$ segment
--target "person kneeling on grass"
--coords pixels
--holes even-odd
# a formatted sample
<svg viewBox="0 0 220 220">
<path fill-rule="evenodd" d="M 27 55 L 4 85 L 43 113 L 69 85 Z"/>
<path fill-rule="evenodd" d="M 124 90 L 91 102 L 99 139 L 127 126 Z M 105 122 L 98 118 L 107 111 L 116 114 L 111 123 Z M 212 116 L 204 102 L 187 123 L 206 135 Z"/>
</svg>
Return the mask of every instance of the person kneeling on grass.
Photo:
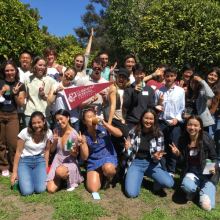
<svg viewBox="0 0 220 220">
<path fill-rule="evenodd" d="M 51 148 L 51 152 L 54 152 L 57 148 L 57 152 L 54 159 L 49 173 L 46 181 L 47 183 L 47 188 L 48 192 L 53 193 L 58 190 L 61 183 L 61 179 L 67 179 L 67 191 L 72 191 L 84 180 L 81 174 L 80 168 L 78 164 L 77 157 L 79 149 L 77 138 L 78 135 L 76 131 L 72 126 L 70 120 L 70 114 L 68 111 L 61 109 L 56 112 L 55 115 L 56 120 L 59 127 L 54 132 L 53 138 L 51 140 L 52 143 Z M 73 150 L 68 150 L 69 144 L 72 140 Z"/>
<path fill-rule="evenodd" d="M 24 195 L 31 195 L 34 191 L 37 193 L 43 193 L 46 189 L 46 182 L 47 174 L 46 170 L 48 166 L 49 158 L 50 144 L 50 140 L 52 136 L 52 131 L 48 129 L 45 117 L 41 112 L 35 110 L 30 117 L 30 120 L 27 128 L 24 128 L 18 135 L 17 148 L 14 163 L 13 171 L 11 179 L 11 185 L 14 185 L 15 180 L 18 180 L 21 194 Z"/>
<path fill-rule="evenodd" d="M 125 174 L 127 173 L 125 181 L 125 191 L 127 196 L 135 198 L 139 195 L 144 174 L 145 175 L 154 180 L 153 187 L 154 191 L 159 191 L 162 187 L 166 188 L 170 188 L 174 186 L 174 181 L 167 171 L 166 171 L 158 164 L 165 153 L 162 153 L 164 149 L 164 139 L 163 134 L 158 125 L 158 119 L 155 111 L 151 109 L 146 109 L 141 115 L 138 123 L 136 127 L 130 130 L 128 137 L 125 144 L 125 148 L 128 152 L 127 165 L 126 163 Z"/>
<path fill-rule="evenodd" d="M 118 129 L 107 123 L 103 119 L 99 119 L 101 122 L 100 126 L 94 123 L 95 114 L 92 109 L 84 109 L 83 113 L 82 124 L 81 128 L 83 135 L 78 137 L 78 142 L 80 145 L 80 154 L 83 160 L 87 160 L 88 163 L 87 168 L 87 181 L 86 183 L 88 192 L 97 192 L 101 187 L 103 176 L 105 177 L 105 182 L 102 189 L 108 189 L 109 187 L 110 181 L 116 173 L 117 161 L 117 156 L 110 137 L 109 133 L 117 137 L 122 137 L 122 132 Z"/>
<path fill-rule="evenodd" d="M 184 135 L 179 138 L 178 145 L 178 150 L 173 142 L 171 146 L 172 152 L 176 157 L 178 162 L 183 164 L 180 177 L 183 179 L 181 187 L 187 194 L 186 199 L 191 201 L 195 196 L 197 192 L 197 188 L 200 187 L 200 205 L 202 209 L 209 211 L 215 208 L 215 203 L 216 187 L 218 183 L 219 179 L 218 165 L 218 157 L 216 153 L 214 143 L 211 136 L 207 132 L 203 131 L 203 124 L 202 120 L 199 116 L 192 115 L 187 121 L 185 130 Z M 206 161 L 207 159 L 212 161 L 212 163 L 215 163 L 215 167 L 210 170 L 210 174 L 207 175 L 203 174 L 204 167 L 206 166 Z"/>
</svg>

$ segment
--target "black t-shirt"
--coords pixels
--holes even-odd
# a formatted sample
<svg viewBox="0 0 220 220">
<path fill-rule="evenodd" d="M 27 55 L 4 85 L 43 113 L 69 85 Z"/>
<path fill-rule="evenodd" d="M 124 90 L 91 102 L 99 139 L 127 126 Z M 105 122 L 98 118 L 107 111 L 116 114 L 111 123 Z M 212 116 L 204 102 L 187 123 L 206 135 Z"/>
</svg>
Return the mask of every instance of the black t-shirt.
<svg viewBox="0 0 220 220">
<path fill-rule="evenodd" d="M 0 102 L 0 111 L 3 112 L 12 112 L 16 110 L 17 110 L 17 105 L 15 101 L 13 91 L 13 87 L 17 87 L 16 86 L 18 82 L 19 81 L 9 82 L 5 80 L 0 80 L 0 90 L 2 90 L 2 88 L 5 84 L 9 86 L 10 88 L 10 94 L 8 94 L 9 91 L 4 94 L 3 93 L 3 98 L 4 96 L 5 100 L 4 102 Z M 25 91 L 25 87 L 24 84 L 19 88 L 19 92 L 24 91 Z"/>
<path fill-rule="evenodd" d="M 148 135 L 149 134 L 145 133 L 142 132 L 140 136 L 141 142 L 140 140 L 140 145 L 138 151 L 136 155 L 136 159 L 137 158 L 145 159 L 150 158 L 150 141 L 148 139 Z"/>
</svg>

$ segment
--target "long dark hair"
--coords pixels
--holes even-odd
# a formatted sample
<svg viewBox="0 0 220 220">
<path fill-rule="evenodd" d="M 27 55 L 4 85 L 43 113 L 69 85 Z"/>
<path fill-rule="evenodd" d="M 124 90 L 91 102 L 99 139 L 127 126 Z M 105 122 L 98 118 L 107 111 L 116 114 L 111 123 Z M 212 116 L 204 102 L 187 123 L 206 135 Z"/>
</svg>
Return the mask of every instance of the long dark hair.
<svg viewBox="0 0 220 220">
<path fill-rule="evenodd" d="M 218 80 L 213 84 L 212 88 L 211 88 L 213 92 L 215 95 L 212 99 L 212 102 L 215 102 L 217 100 L 219 92 L 220 92 L 220 72 L 219 68 L 215 67 L 214 67 L 210 69 L 206 72 L 206 73 L 204 77 L 204 80 L 208 83 L 207 79 L 208 75 L 212 72 L 215 72 L 218 76 Z"/>
<path fill-rule="evenodd" d="M 83 123 L 84 120 L 85 122 L 85 116 L 88 112 L 92 111 L 95 115 L 95 111 L 90 108 L 86 109 L 85 108 L 82 112 L 82 119 L 80 121 L 79 130 L 80 130 L 82 134 L 87 130 L 87 128 L 86 124 Z"/>
<path fill-rule="evenodd" d="M 160 129 L 158 126 L 158 118 L 156 112 L 152 109 L 148 108 L 148 109 L 144 111 L 141 115 L 138 123 L 136 127 L 135 128 L 135 133 L 141 132 L 142 131 L 144 126 L 143 125 L 142 121 L 145 114 L 148 113 L 152 113 L 154 116 L 154 123 L 150 130 L 148 140 L 149 140 L 155 137 L 159 137 L 160 135 L 161 130 Z"/>
<path fill-rule="evenodd" d="M 28 126 L 28 132 L 29 134 L 33 134 L 35 131 L 33 127 L 32 126 L 32 119 L 36 117 L 40 117 L 43 122 L 45 119 L 45 117 L 42 112 L 38 111 L 36 111 L 32 113 L 30 119 Z M 47 122 L 46 121 L 41 131 L 42 134 L 46 134 L 48 130 Z"/>
<path fill-rule="evenodd" d="M 202 77 L 199 73 L 195 73 L 190 76 L 190 77 L 188 89 L 186 94 L 186 98 L 191 100 L 192 98 L 196 99 L 197 98 L 199 94 L 202 89 L 202 85 L 200 83 L 198 86 L 195 92 L 193 90 L 190 85 L 191 81 L 192 79 L 193 81 L 194 76 L 199 76 L 201 79 Z"/>
<path fill-rule="evenodd" d="M 71 117 L 69 112 L 63 109 L 61 109 L 55 112 L 55 117 L 56 119 L 56 115 L 61 115 L 67 117 L 65 118 L 69 117 L 69 121 L 68 121 L 71 127 L 73 127 L 75 129 L 74 125 L 71 123 L 70 119 Z"/>
<path fill-rule="evenodd" d="M 5 60 L 0 67 L 0 79 L 5 79 L 6 77 L 5 73 L 5 69 L 7 65 L 12 65 L 16 72 L 15 75 L 15 80 L 18 81 L 20 80 L 19 74 L 19 70 L 18 70 L 17 66 L 13 60 Z"/>
<path fill-rule="evenodd" d="M 194 119 L 198 121 L 199 121 L 201 129 L 199 132 L 198 139 L 197 137 L 196 144 L 196 150 L 197 152 L 201 151 L 201 150 L 203 146 L 203 123 L 201 118 L 197 115 L 193 115 L 191 116 L 190 116 L 187 120 L 185 124 L 185 128 L 183 134 L 183 141 L 184 141 L 186 146 L 188 146 L 191 142 L 190 136 L 187 130 L 187 125 L 190 119 Z"/>
</svg>

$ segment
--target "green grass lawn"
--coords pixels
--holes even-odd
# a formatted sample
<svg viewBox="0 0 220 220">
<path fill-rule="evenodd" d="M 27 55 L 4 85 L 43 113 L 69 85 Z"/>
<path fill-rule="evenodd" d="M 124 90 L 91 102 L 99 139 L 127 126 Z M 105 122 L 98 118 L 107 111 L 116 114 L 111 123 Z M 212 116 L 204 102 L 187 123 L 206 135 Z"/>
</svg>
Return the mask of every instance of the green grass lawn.
<svg viewBox="0 0 220 220">
<path fill-rule="evenodd" d="M 220 192 L 217 188 L 216 203 L 216 208 L 210 212 L 204 211 L 200 208 L 198 202 L 199 198 L 197 195 L 193 202 L 186 201 L 185 194 L 180 188 L 180 182 L 178 174 L 175 177 L 175 186 L 171 189 L 166 189 L 159 194 L 155 194 L 152 190 L 153 183 L 149 178 L 144 179 L 139 197 L 134 199 L 126 198 L 123 193 L 123 185 L 115 181 L 110 189 L 106 191 L 100 190 L 99 193 L 102 200 L 93 200 L 92 195 L 87 192 L 83 183 L 77 187 L 77 189 L 72 192 L 68 192 L 64 189 L 52 195 L 46 192 L 42 194 L 34 194 L 30 196 L 22 197 L 18 191 L 12 191 L 10 188 L 10 178 L 0 177 L 0 219 L 60 219 L 64 220 L 75 219 L 116 219 L 123 220 L 136 219 L 143 220 L 151 219 L 155 220 L 182 219 L 220 219 L 220 204 L 219 200 L 220 196 Z"/>
</svg>

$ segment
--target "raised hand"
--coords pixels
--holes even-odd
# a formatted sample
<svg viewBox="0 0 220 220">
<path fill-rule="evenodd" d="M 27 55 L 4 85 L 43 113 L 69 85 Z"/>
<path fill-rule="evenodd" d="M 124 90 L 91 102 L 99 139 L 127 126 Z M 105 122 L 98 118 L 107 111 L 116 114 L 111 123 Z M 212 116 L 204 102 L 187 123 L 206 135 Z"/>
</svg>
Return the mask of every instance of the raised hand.
<svg viewBox="0 0 220 220">
<path fill-rule="evenodd" d="M 79 145 L 83 145 L 84 143 L 84 142 L 81 135 L 81 131 L 79 131 L 79 135 L 77 135 L 77 140 L 79 144 Z"/>
<path fill-rule="evenodd" d="M 24 84 L 21 83 L 19 81 L 15 87 L 13 87 L 12 92 L 13 90 L 13 94 L 18 94 L 19 92 L 20 87 Z"/>
<path fill-rule="evenodd" d="M 9 86 L 5 84 L 2 88 L 1 92 L 2 96 L 5 92 L 10 90 L 10 87 Z"/>
<path fill-rule="evenodd" d="M 159 94 L 158 105 L 161 105 L 163 103 L 164 99 L 164 92 Z"/>
<path fill-rule="evenodd" d="M 184 80 L 180 80 L 178 83 L 178 86 L 183 88 Z"/>
<path fill-rule="evenodd" d="M 142 90 L 142 85 L 140 84 L 138 84 L 135 86 L 135 90 L 141 92 Z"/>
<path fill-rule="evenodd" d="M 57 93 L 63 90 L 64 89 L 63 86 L 58 86 L 55 93 Z"/>
<path fill-rule="evenodd" d="M 93 103 L 94 102 L 98 100 L 98 95 L 96 93 L 92 98 L 91 102 Z"/>
<path fill-rule="evenodd" d="M 128 141 L 124 136 L 125 146 L 126 151 L 128 151 L 128 148 L 131 148 L 130 140 L 130 136 L 128 136 Z"/>
<path fill-rule="evenodd" d="M 59 73 L 59 74 L 63 73 L 63 64 L 61 65 L 59 65 L 55 67 L 56 69 Z"/>
<path fill-rule="evenodd" d="M 113 72 L 115 69 L 117 65 L 117 62 L 115 62 L 114 66 L 111 66 L 110 73 L 113 74 Z"/>
<path fill-rule="evenodd" d="M 58 135 L 58 130 L 54 131 L 56 130 L 53 130 L 53 136 L 54 142 L 56 142 L 57 144 L 59 136 Z"/>
<path fill-rule="evenodd" d="M 168 153 L 162 153 L 163 149 L 161 149 L 161 150 L 155 153 L 154 156 L 155 160 L 160 160 L 163 156 L 164 155 Z"/>
<path fill-rule="evenodd" d="M 164 71 L 159 68 L 154 72 L 155 77 L 156 76 L 160 76 L 164 74 Z"/>
<path fill-rule="evenodd" d="M 198 76 L 194 76 L 194 78 L 192 78 L 200 83 L 203 79 L 202 78 Z"/>
<path fill-rule="evenodd" d="M 45 82 L 43 82 L 41 87 L 39 87 L 39 92 L 41 96 L 44 95 Z"/>
<path fill-rule="evenodd" d="M 101 95 L 103 99 L 106 98 L 107 98 L 107 92 L 104 90 L 99 93 Z"/>
<path fill-rule="evenodd" d="M 169 144 L 170 148 L 171 146 L 172 152 L 175 156 L 179 156 L 180 154 L 179 150 L 177 149 L 174 143 L 171 144 L 173 145 Z"/>
</svg>

